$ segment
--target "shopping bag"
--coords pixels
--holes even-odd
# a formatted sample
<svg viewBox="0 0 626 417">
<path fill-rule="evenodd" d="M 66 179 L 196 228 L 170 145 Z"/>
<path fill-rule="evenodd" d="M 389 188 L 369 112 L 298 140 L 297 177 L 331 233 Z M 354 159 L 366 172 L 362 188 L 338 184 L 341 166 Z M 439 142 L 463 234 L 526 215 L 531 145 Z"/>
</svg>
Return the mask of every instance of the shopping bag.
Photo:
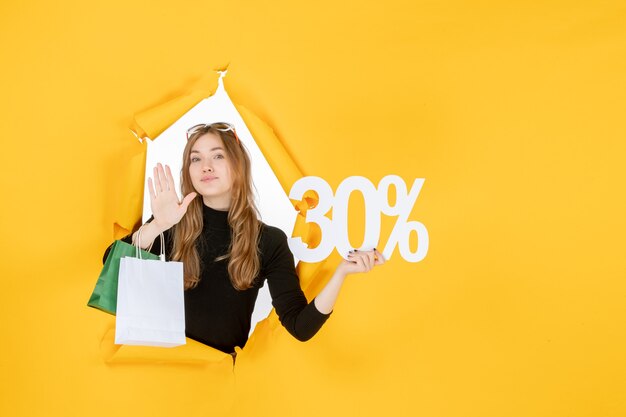
<svg viewBox="0 0 626 417">
<path fill-rule="evenodd" d="M 136 252 L 136 247 L 121 240 L 116 240 L 113 244 L 108 254 L 93 291 L 87 305 L 91 307 L 99 309 L 110 314 L 115 315 L 117 302 L 118 278 L 120 263 L 120 259 L 125 256 L 133 256 Z M 160 259 L 157 255 L 141 250 L 142 259 Z"/>
<path fill-rule="evenodd" d="M 171 347 L 186 344 L 185 327 L 183 269 L 183 262 L 167 262 L 165 259 L 163 234 L 161 234 L 161 254 L 158 260 L 144 259 L 140 250 L 136 246 L 136 257 L 128 256 L 121 258 L 118 280 L 118 287 L 115 340 L 117 344 Z M 141 241 L 141 227 L 137 241 Z"/>
</svg>

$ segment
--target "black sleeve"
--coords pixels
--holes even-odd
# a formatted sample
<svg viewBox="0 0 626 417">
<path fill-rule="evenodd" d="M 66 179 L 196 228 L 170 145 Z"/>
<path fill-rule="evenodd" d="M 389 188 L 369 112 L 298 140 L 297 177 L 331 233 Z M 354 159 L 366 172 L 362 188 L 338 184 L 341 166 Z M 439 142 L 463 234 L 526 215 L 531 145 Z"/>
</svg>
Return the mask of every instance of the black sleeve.
<svg viewBox="0 0 626 417">
<path fill-rule="evenodd" d="M 169 229 L 164 232 L 166 258 L 169 259 L 171 253 L 172 245 L 170 239 L 170 231 L 173 229 Z M 159 255 L 161 250 L 161 241 L 158 235 L 155 239 L 150 252 L 156 255 Z M 132 244 L 132 236 L 134 232 L 132 232 L 120 239 L 118 239 L 127 243 Z M 104 264 L 114 242 L 107 247 L 104 253 L 103 258 L 103 266 Z M 151 216 L 146 223 L 150 223 L 155 217 Z"/>
<path fill-rule="evenodd" d="M 267 255 L 267 264 L 265 272 L 273 304 L 281 323 L 297 340 L 306 341 L 314 336 L 332 313 L 324 314 L 315 307 L 314 298 L 309 304 L 300 286 L 299 278 L 296 273 L 293 255 L 288 246 L 287 237 L 281 229 L 271 227 L 272 232 L 266 244 L 269 253 L 265 254 L 264 259 Z"/>
</svg>

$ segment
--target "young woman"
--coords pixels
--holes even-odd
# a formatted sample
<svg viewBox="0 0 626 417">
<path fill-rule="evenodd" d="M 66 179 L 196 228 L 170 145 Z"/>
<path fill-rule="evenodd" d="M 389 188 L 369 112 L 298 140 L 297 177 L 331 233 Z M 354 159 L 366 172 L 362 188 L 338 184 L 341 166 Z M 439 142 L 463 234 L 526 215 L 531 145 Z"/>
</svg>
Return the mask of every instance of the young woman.
<svg viewBox="0 0 626 417">
<path fill-rule="evenodd" d="M 283 326 L 298 340 L 305 341 L 314 336 L 330 315 L 346 275 L 359 272 L 368 272 L 376 265 L 384 263 L 383 255 L 376 250 L 368 251 L 353 251 L 340 263 L 331 279 L 314 300 L 308 303 L 300 287 L 286 235 L 281 229 L 260 222 L 252 191 L 251 164 L 246 150 L 240 142 L 232 125 L 225 123 L 193 126 L 187 133 L 188 141 L 184 150 L 181 177 L 182 201 L 178 199 L 170 167 L 159 164 L 154 168 L 154 180 L 149 177 L 148 182 L 153 216 L 142 228 L 140 247 L 158 254 L 160 250 L 160 239 L 154 239 L 164 232 L 167 260 L 183 261 L 184 271 L 186 332 L 188 337 L 234 356 L 234 346 L 245 346 L 251 324 L 251 319 L 258 291 L 267 280 L 274 307 Z M 137 232 L 122 239 L 128 243 L 136 242 Z"/>
</svg>

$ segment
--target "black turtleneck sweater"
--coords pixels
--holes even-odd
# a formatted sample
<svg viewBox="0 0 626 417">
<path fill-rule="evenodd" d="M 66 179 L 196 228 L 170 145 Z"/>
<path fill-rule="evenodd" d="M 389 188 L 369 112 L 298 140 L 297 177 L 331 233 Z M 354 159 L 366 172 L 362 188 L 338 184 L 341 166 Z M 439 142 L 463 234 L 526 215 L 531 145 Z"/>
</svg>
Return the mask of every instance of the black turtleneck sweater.
<svg viewBox="0 0 626 417">
<path fill-rule="evenodd" d="M 263 223 L 259 245 L 261 256 L 261 269 L 251 288 L 243 291 L 237 290 L 232 286 L 227 269 L 227 259 L 215 262 L 215 258 L 227 253 L 231 239 L 231 229 L 227 221 L 228 211 L 215 210 L 203 204 L 203 230 L 196 243 L 200 259 L 201 277 L 197 287 L 185 291 L 185 307 L 186 333 L 188 337 L 227 353 L 234 352 L 234 346 L 244 347 L 251 325 L 251 318 L 259 290 L 267 279 L 274 307 L 283 326 L 298 340 L 305 341 L 314 336 L 332 313 L 323 314 L 314 306 L 314 300 L 308 303 L 301 289 L 294 265 L 294 258 L 288 247 L 286 234 L 280 229 Z M 164 232 L 166 257 L 169 261 L 172 251 L 172 228 Z M 160 240 L 157 236 L 151 249 L 151 253 L 160 254 Z M 132 243 L 132 233 L 120 239 L 128 243 Z M 105 252 L 103 259 L 104 263 L 112 244 Z"/>
</svg>

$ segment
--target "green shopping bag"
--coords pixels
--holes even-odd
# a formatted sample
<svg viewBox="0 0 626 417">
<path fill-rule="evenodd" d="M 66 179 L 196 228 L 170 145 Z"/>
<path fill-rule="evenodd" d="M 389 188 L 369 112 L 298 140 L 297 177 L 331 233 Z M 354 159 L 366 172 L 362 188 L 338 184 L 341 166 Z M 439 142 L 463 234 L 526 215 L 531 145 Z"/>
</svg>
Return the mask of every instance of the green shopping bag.
<svg viewBox="0 0 626 417">
<path fill-rule="evenodd" d="M 118 276 L 120 267 L 120 259 L 125 256 L 136 257 L 136 247 L 121 240 L 116 240 L 108 254 L 93 292 L 88 302 L 88 306 L 99 309 L 115 316 L 117 304 Z M 141 249 L 141 257 L 144 259 L 159 259 L 159 256 Z"/>
</svg>

